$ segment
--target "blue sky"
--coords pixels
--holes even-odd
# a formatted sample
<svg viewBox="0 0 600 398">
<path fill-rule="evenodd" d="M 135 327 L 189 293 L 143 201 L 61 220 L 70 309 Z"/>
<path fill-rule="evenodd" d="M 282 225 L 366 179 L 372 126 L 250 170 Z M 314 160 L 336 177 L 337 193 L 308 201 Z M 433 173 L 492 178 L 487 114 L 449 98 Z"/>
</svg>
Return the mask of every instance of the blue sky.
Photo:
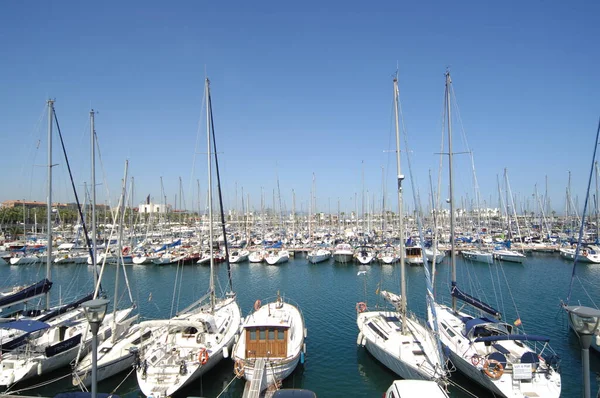
<svg viewBox="0 0 600 398">
<path fill-rule="evenodd" d="M 429 191 L 428 171 L 438 175 L 445 68 L 450 67 L 462 123 L 454 125 L 454 151 L 465 151 L 461 128 L 472 152 L 482 198 L 487 206 L 498 206 L 497 176 L 507 167 L 512 192 L 525 208 L 534 210 L 534 185 L 543 195 L 546 175 L 552 208 L 560 214 L 564 211 L 568 171 L 572 171 L 572 192 L 582 207 L 600 109 L 600 81 L 597 74 L 600 3 L 594 1 L 568 2 L 430 2 L 326 3 L 245 2 L 214 5 L 207 2 L 16 2 L 4 2 L 0 14 L 0 75 L 0 133 L 3 151 L 0 157 L 0 201 L 20 198 L 45 201 L 46 125 L 44 110 L 46 98 L 53 98 L 78 189 L 90 181 L 89 109 L 97 109 L 96 124 L 101 156 L 97 164 L 99 202 L 116 204 L 125 161 L 129 159 L 129 175 L 135 177 L 135 202 L 142 202 L 148 195 L 160 202 L 162 178 L 166 199 L 173 205 L 181 177 L 186 207 L 197 206 L 197 180 L 203 192 L 207 187 L 203 98 L 204 76 L 210 77 L 221 174 L 228 206 L 240 206 L 242 186 L 253 208 L 260 207 L 261 190 L 270 208 L 278 182 L 284 208 L 292 208 L 292 189 L 296 195 L 296 210 L 307 210 L 314 172 L 318 210 L 353 210 L 355 193 L 361 210 L 363 193 L 380 208 L 383 183 L 395 210 L 395 170 L 392 95 L 392 76 L 399 65 L 400 95 L 415 179 L 424 203 Z M 468 155 L 455 156 L 456 196 L 457 203 L 473 199 L 472 172 Z M 73 201 L 63 157 L 55 140 L 55 200 Z M 411 191 L 407 180 L 408 207 L 413 207 Z M 448 195 L 444 176 L 442 196 Z M 409 174 L 404 153 L 403 172 Z"/>
</svg>

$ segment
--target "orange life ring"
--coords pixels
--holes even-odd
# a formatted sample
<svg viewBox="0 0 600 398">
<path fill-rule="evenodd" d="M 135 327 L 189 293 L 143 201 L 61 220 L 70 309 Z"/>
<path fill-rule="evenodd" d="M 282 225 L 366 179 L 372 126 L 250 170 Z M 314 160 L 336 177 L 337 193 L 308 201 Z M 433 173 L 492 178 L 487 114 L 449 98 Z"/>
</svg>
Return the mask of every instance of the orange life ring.
<svg viewBox="0 0 600 398">
<path fill-rule="evenodd" d="M 361 313 L 365 311 L 367 308 L 367 307 L 366 303 L 362 302 L 360 302 L 356 304 L 356 310 Z"/>
<path fill-rule="evenodd" d="M 480 363 L 482 358 L 477 354 L 474 354 L 471 358 L 471 363 L 475 366 L 476 366 Z"/>
<path fill-rule="evenodd" d="M 261 305 L 261 301 L 258 299 L 257 299 L 254 304 L 254 310 L 257 311 L 260 309 Z"/>
<path fill-rule="evenodd" d="M 243 360 L 239 359 L 235 361 L 234 370 L 235 375 L 239 378 L 243 377 L 244 373 L 244 364 Z"/>
<path fill-rule="evenodd" d="M 124 247 L 122 250 L 122 254 L 125 255 L 129 254 L 129 247 Z"/>
<path fill-rule="evenodd" d="M 484 373 L 489 377 L 494 380 L 498 379 L 502 376 L 504 372 L 504 368 L 502 364 L 498 361 L 493 359 L 488 359 L 485 363 L 483 369 Z"/>
<path fill-rule="evenodd" d="M 209 356 L 208 352 L 206 348 L 201 348 L 199 354 L 198 359 L 201 364 L 204 365 L 208 362 Z"/>
</svg>

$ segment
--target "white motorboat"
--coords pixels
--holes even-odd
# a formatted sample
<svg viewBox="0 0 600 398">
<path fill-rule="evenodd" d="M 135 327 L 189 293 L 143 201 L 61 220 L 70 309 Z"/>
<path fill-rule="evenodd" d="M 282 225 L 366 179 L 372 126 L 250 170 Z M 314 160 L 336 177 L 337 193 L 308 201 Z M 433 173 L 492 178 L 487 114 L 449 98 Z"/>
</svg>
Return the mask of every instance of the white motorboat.
<svg viewBox="0 0 600 398">
<path fill-rule="evenodd" d="M 344 264 L 351 263 L 353 259 L 354 251 L 351 245 L 346 243 L 341 243 L 336 245 L 333 252 L 333 257 L 335 262 Z"/>
<path fill-rule="evenodd" d="M 411 247 L 406 247 L 406 263 L 410 265 L 417 266 L 422 266 L 423 264 L 423 257 L 422 250 L 420 246 L 415 246 Z"/>
<path fill-rule="evenodd" d="M 310 251 L 309 251 L 307 255 L 307 259 L 310 263 L 314 264 L 326 261 L 330 259 L 332 255 L 331 251 L 327 249 L 323 248 L 316 248 Z"/>
<path fill-rule="evenodd" d="M 303 316 L 299 309 L 279 296 L 275 301 L 264 304 L 257 300 L 254 306 L 254 312 L 245 318 L 239 338 L 233 350 L 232 358 L 235 362 L 234 371 L 238 377 L 243 377 L 248 381 L 247 386 L 254 384 L 257 391 L 263 391 L 271 386 L 275 386 L 291 374 L 304 356 L 306 350 L 304 342 L 306 331 Z"/>
</svg>

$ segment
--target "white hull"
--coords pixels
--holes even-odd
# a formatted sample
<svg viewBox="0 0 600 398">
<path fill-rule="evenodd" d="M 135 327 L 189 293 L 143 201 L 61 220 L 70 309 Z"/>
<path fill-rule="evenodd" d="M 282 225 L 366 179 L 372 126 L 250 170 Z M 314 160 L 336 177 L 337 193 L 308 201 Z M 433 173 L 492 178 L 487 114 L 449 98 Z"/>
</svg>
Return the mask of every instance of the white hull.
<svg viewBox="0 0 600 398">
<path fill-rule="evenodd" d="M 340 263 L 351 263 L 353 258 L 353 254 L 351 253 L 334 253 L 333 258 L 334 256 L 334 261 Z"/>
<path fill-rule="evenodd" d="M 286 250 L 281 250 L 278 252 L 269 254 L 265 259 L 268 264 L 271 265 L 275 265 L 284 263 L 289 261 L 289 252 Z"/>
<path fill-rule="evenodd" d="M 443 261 L 445 257 L 445 253 L 439 250 L 435 250 L 435 261 L 437 265 Z M 426 257 L 429 262 L 432 262 L 434 258 L 434 250 L 430 248 L 426 248 L 425 251 Z"/>
<path fill-rule="evenodd" d="M 268 386 L 272 386 L 288 377 L 294 371 L 298 364 L 300 359 L 300 352 L 296 356 L 290 359 L 273 361 L 269 361 L 268 369 L 265 373 L 265 378 L 262 384 L 265 390 Z M 250 381 L 252 380 L 255 370 L 253 366 L 253 361 L 248 361 L 244 373 L 245 380 Z"/>
<path fill-rule="evenodd" d="M 250 263 L 261 263 L 263 260 L 264 262 L 264 257 L 265 257 L 262 251 L 255 251 L 251 252 L 248 258 Z"/>
<path fill-rule="evenodd" d="M 49 329 L 36 340 L 38 347 L 33 346 L 33 351 L 26 351 L 18 350 L 5 355 L 0 365 L 0 386 L 7 386 L 28 380 L 69 365 L 79 354 L 86 355 L 90 348 L 92 335 L 87 322 L 84 318 L 76 324 L 63 331 L 63 339 L 59 339 L 59 327 L 54 327 Z M 65 338 L 73 338 L 80 333 L 83 346 L 81 350 L 79 344 L 49 357 L 45 355 L 45 348 L 51 345 L 55 346 L 60 343 L 66 342 Z M 111 329 L 107 325 L 111 322 L 112 314 L 108 314 L 106 320 L 106 324 L 101 327 L 98 336 L 99 342 L 111 336 Z M 117 312 L 117 320 L 127 316 L 130 310 L 122 310 Z"/>
<path fill-rule="evenodd" d="M 242 250 L 240 251 L 236 251 L 233 253 L 229 255 L 229 262 L 233 264 L 234 263 L 239 263 L 243 262 L 248 261 L 249 256 L 249 252 L 246 250 Z"/>
<path fill-rule="evenodd" d="M 452 362 L 457 369 L 472 380 L 498 396 L 510 398 L 520 397 L 524 398 L 535 396 L 552 398 L 560 396 L 561 386 L 560 374 L 553 370 L 549 370 L 545 361 L 541 361 L 537 370 L 532 372 L 529 380 L 519 380 L 513 379 L 513 364 L 520 362 L 519 358 L 527 352 L 533 352 L 524 343 L 509 340 L 487 345 L 483 342 L 472 342 L 462 334 L 465 327 L 463 321 L 456 316 L 449 307 L 436 304 L 436 309 L 441 341 L 449 355 Z M 508 362 L 500 376 L 495 379 L 487 376 L 483 370 L 486 356 L 497 352 L 497 346 L 509 352 L 506 356 Z M 473 362 L 473 356 L 479 356 L 482 360 Z M 452 329 L 453 335 L 447 331 Z M 468 314 L 459 313 L 464 317 Z"/>
<path fill-rule="evenodd" d="M 404 335 L 401 331 L 401 317 L 400 313 L 389 311 L 359 312 L 357 320 L 358 327 L 360 331 L 358 340 L 358 344 L 363 345 L 376 359 L 403 379 L 428 380 L 433 380 L 443 375 L 444 364 L 438 353 L 435 341 L 427 329 L 417 321 L 407 318 L 406 330 Z M 393 319 L 397 321 L 387 321 Z M 375 332 L 374 327 L 379 333 Z M 385 340 L 382 336 L 386 336 Z"/>
<path fill-rule="evenodd" d="M 466 251 L 462 251 L 462 256 L 467 259 L 474 261 L 481 262 L 489 264 L 493 264 L 493 256 L 491 252 L 472 251 L 468 251 L 464 250 Z"/>
<path fill-rule="evenodd" d="M 600 255 L 596 254 L 584 253 L 584 250 L 580 250 L 578 258 L 578 261 L 588 263 L 600 264 Z M 559 252 L 561 257 L 571 260 L 574 260 L 575 256 L 575 249 L 567 248 L 560 248 Z"/>
<path fill-rule="evenodd" d="M 331 252 L 327 250 L 316 250 L 318 251 L 313 251 L 309 252 L 307 256 L 307 260 L 311 263 L 314 264 L 326 261 L 330 259 L 331 257 Z"/>
<path fill-rule="evenodd" d="M 258 300 L 255 304 L 255 311 L 245 319 L 239 338 L 233 350 L 233 358 L 236 364 L 234 370 L 239 377 L 243 376 L 237 369 L 238 364 L 243 364 L 242 370 L 244 379 L 251 381 L 256 377 L 253 383 L 258 382 L 257 390 L 262 391 L 280 382 L 293 372 L 300 360 L 304 347 L 304 339 L 306 331 L 304 327 L 304 321 L 300 310 L 294 306 L 278 298 L 276 302 L 263 305 Z M 257 329 L 262 331 L 269 340 L 274 339 L 274 343 L 256 340 L 257 334 L 255 335 Z M 257 369 L 256 366 L 262 365 L 266 367 Z M 265 333 L 268 328 L 270 333 Z"/>
<path fill-rule="evenodd" d="M 98 346 L 97 361 L 97 381 L 101 381 L 133 367 L 135 362 L 140 341 L 140 331 L 138 326 L 131 328 L 131 323 L 137 319 L 137 315 L 124 321 L 117 326 L 115 335 L 118 336 L 113 344 L 112 337 L 104 341 Z M 73 385 L 82 384 L 89 387 L 91 384 L 91 372 L 92 352 L 90 352 L 78 363 L 74 372 Z"/>
<path fill-rule="evenodd" d="M 520 253 L 508 250 L 498 250 L 493 253 L 494 257 L 498 260 L 517 263 L 521 263 L 525 260 L 526 256 Z"/>
<path fill-rule="evenodd" d="M 170 320 L 144 322 L 140 325 L 143 329 L 148 327 L 153 329 L 152 339 L 142 347 L 140 355 L 140 366 L 136 373 L 139 386 L 143 394 L 149 397 L 168 397 L 190 384 L 206 373 L 224 358 L 223 350 L 226 346 L 229 353 L 241 322 L 241 316 L 239 308 L 234 298 L 228 298 L 217 304 L 214 315 L 211 316 L 209 307 L 203 307 L 190 314 L 185 314 Z M 203 351 L 208 354 L 203 364 L 201 356 Z"/>
</svg>

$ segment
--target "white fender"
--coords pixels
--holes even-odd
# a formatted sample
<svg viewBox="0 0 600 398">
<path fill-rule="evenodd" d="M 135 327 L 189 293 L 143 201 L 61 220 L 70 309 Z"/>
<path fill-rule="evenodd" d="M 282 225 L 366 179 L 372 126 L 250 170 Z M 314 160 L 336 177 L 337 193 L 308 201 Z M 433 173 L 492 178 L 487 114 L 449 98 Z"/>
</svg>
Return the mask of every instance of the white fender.
<svg viewBox="0 0 600 398">
<path fill-rule="evenodd" d="M 356 344 L 359 345 L 364 346 L 363 339 L 364 341 L 364 334 L 363 336 L 362 332 L 359 332 Z"/>
<path fill-rule="evenodd" d="M 229 356 L 229 348 L 228 346 L 224 346 L 223 349 L 223 358 L 228 358 Z"/>
<path fill-rule="evenodd" d="M 40 362 L 38 362 L 37 367 L 37 375 L 42 375 L 42 363 Z"/>
</svg>

